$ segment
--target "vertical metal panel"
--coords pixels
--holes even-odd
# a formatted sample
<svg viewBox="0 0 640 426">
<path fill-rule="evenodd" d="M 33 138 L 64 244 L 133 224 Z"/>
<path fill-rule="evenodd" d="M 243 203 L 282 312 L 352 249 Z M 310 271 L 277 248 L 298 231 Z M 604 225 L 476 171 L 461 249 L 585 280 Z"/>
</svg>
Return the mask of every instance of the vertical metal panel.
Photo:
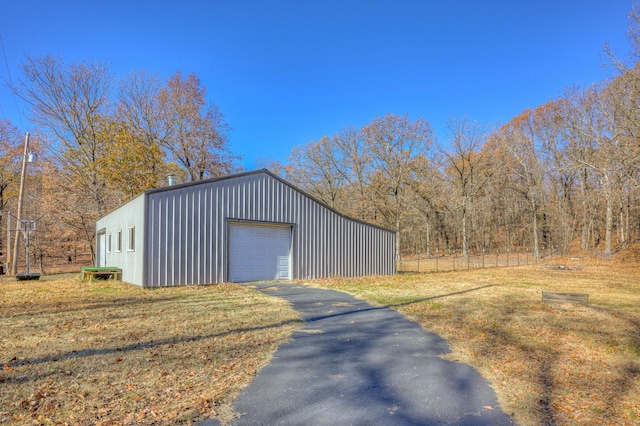
<svg viewBox="0 0 640 426">
<path fill-rule="evenodd" d="M 219 263 L 221 260 L 216 240 L 220 236 L 217 228 L 217 218 L 219 214 L 218 192 L 216 187 L 208 187 L 210 201 L 205 211 L 205 217 L 203 218 L 209 225 L 209 231 L 208 238 L 206 243 L 209 249 L 208 254 L 203 261 L 209 265 L 209 273 L 207 277 L 207 282 L 213 282 L 211 283 L 222 281 L 218 279 L 218 272 L 220 268 Z"/>
</svg>

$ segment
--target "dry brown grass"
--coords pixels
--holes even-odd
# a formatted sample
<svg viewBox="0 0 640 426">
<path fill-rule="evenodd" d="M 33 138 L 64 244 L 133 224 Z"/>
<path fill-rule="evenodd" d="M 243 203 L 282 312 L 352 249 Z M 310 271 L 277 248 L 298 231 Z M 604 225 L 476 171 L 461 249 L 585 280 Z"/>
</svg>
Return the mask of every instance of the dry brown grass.
<svg viewBox="0 0 640 426">
<path fill-rule="evenodd" d="M 315 284 L 346 291 L 375 303 L 392 306 L 419 322 L 426 329 L 440 334 L 451 343 L 452 349 L 449 359 L 467 363 L 477 368 L 494 386 L 502 408 L 522 425 L 558 424 L 562 425 L 585 424 L 629 425 L 640 424 L 640 269 L 637 264 L 625 263 L 614 264 L 594 261 L 580 265 L 566 258 L 560 265 L 541 265 L 426 274 L 401 274 L 394 277 L 318 280 Z M 541 290 L 589 293 L 589 305 L 570 304 L 550 305 L 541 301 Z"/>
<path fill-rule="evenodd" d="M 165 424 L 188 423 L 206 417 L 216 417 L 224 422 L 234 417 L 230 402 L 268 361 L 275 350 L 299 324 L 298 316 L 284 301 L 232 284 L 146 290 L 122 283 L 101 281 L 86 284 L 74 278 L 30 282 L 0 281 L 0 423 L 23 424 Z"/>
</svg>

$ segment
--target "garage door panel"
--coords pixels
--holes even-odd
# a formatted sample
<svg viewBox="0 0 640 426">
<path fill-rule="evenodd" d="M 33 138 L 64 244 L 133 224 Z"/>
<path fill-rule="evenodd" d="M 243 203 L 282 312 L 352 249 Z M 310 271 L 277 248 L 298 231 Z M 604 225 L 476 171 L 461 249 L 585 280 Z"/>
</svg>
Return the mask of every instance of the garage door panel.
<svg viewBox="0 0 640 426">
<path fill-rule="evenodd" d="M 239 282 L 280 279 L 290 279 L 291 253 L 291 227 L 279 226 L 270 226 L 250 224 L 230 224 L 229 243 L 229 280 L 233 282 Z"/>
</svg>

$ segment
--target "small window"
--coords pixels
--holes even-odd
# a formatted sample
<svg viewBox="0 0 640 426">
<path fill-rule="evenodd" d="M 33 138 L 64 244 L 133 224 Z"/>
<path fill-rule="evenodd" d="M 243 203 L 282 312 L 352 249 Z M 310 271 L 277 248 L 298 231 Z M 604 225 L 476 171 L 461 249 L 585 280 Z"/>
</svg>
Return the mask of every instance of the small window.
<svg viewBox="0 0 640 426">
<path fill-rule="evenodd" d="M 128 251 L 134 251 L 135 247 L 135 227 L 132 226 L 128 228 Z"/>
<path fill-rule="evenodd" d="M 122 248 L 122 231 L 120 230 L 119 229 L 116 233 L 116 252 L 121 252 Z"/>
<path fill-rule="evenodd" d="M 110 234 L 108 234 L 107 237 L 107 245 L 106 249 L 107 253 L 110 253 L 112 250 L 112 244 L 111 246 L 112 237 L 111 239 L 112 235 Z"/>
</svg>

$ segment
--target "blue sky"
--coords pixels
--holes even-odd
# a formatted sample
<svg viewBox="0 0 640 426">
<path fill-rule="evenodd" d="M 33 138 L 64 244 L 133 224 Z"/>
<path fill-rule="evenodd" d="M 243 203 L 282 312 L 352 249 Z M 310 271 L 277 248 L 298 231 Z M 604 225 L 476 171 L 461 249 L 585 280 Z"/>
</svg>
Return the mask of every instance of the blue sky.
<svg viewBox="0 0 640 426">
<path fill-rule="evenodd" d="M 207 90 L 209 99 L 218 105 L 232 128 L 229 147 L 243 158 L 243 167 L 253 169 L 260 157 L 285 161 L 292 148 L 351 126 L 360 127 L 386 112 L 429 120 L 440 143 L 447 143 L 446 120 L 464 116 L 488 125 L 504 123 L 527 108 L 537 106 L 560 95 L 566 87 L 600 82 L 613 74 L 602 52 L 606 41 L 623 53 L 627 50 L 627 16 L 633 2 L 625 0 L 475 0 L 383 0 L 195 1 L 138 1 L 0 0 L 0 33 L 5 51 L 0 59 L 0 79 L 20 79 L 20 65 L 26 55 L 59 54 L 67 63 L 94 60 L 108 63 L 115 75 L 124 76 L 135 69 L 146 69 L 166 78 L 177 71 L 196 73 Z M 5 87 L 0 87 L 0 118 L 12 121 L 21 131 L 33 131 L 26 117 L 26 106 L 17 101 Z"/>
</svg>

